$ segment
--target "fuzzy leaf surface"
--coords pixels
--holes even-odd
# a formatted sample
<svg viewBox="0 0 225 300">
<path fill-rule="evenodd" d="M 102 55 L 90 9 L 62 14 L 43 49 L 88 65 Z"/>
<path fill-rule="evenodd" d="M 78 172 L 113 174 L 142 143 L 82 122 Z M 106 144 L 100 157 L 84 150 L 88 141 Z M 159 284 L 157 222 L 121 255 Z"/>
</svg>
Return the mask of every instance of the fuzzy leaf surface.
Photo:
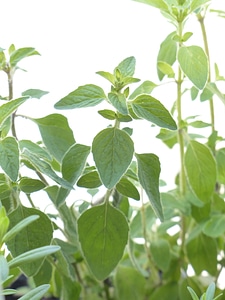
<svg viewBox="0 0 225 300">
<path fill-rule="evenodd" d="M 161 127 L 167 128 L 171 130 L 176 130 L 177 128 L 176 124 L 174 120 L 168 111 L 159 100 L 156 99 L 149 95 L 141 95 L 131 102 L 131 105 L 135 114 L 140 117 L 149 121 Z"/>
<path fill-rule="evenodd" d="M 92 144 L 92 150 L 95 163 L 101 179 L 104 185 L 109 189 L 115 186 L 126 171 L 130 164 L 133 156 L 134 150 L 134 146 L 132 140 L 127 133 L 122 130 L 115 128 L 107 128 L 98 133 L 95 137 Z"/>
<path fill-rule="evenodd" d="M 138 168 L 138 175 L 140 182 L 148 197 L 155 213 L 160 219 L 162 222 L 164 218 L 160 197 L 159 188 L 159 177 L 161 169 L 160 167 L 160 163 L 158 157 L 154 154 L 135 154 L 136 158 L 137 158 Z"/>
<path fill-rule="evenodd" d="M 97 279 L 100 280 L 106 279 L 119 262 L 122 257 L 128 237 L 128 224 L 124 215 L 120 211 L 113 207 L 108 203 L 104 203 L 103 205 L 92 207 L 83 213 L 78 220 L 78 230 L 79 238 L 84 256 L 92 272 Z"/>
<path fill-rule="evenodd" d="M 58 109 L 71 109 L 78 108 L 91 107 L 96 105 L 100 103 L 104 100 L 106 99 L 105 93 L 101 87 L 92 84 L 89 84 L 79 87 L 74 91 L 70 93 L 55 104 L 55 108 Z"/>
</svg>

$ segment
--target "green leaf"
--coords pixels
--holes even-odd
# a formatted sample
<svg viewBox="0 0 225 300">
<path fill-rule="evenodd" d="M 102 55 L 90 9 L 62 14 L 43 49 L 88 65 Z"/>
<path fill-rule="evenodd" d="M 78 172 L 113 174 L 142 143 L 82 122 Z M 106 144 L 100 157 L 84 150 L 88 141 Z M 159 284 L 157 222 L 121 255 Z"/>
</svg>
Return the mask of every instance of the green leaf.
<svg viewBox="0 0 225 300">
<path fill-rule="evenodd" d="M 210 217 L 210 221 L 209 219 L 205 224 L 203 228 L 203 232 L 204 234 L 213 238 L 217 238 L 222 235 L 225 231 L 225 226 L 224 228 L 225 220 L 225 216 L 221 214 L 217 214 L 219 215 L 214 215 Z"/>
<path fill-rule="evenodd" d="M 88 146 L 83 145 L 79 144 L 74 144 L 74 145 L 70 147 L 63 158 L 62 163 L 62 172 L 63 178 L 67 181 L 73 186 L 81 174 L 85 166 L 87 158 L 90 152 L 90 147 Z M 70 189 L 66 189 L 62 187 L 60 187 L 57 197 L 56 201 L 56 205 L 59 206 L 61 205 L 69 194 L 70 193 Z"/>
<path fill-rule="evenodd" d="M 194 46 L 184 47 L 184 46 L 179 49 L 178 54 L 178 60 L 181 68 L 184 73 L 189 79 L 197 88 L 202 89 L 204 88 L 207 82 L 208 78 L 209 67 L 208 66 L 208 60 L 206 55 L 202 48 L 198 46 Z"/>
<path fill-rule="evenodd" d="M 151 242 L 150 245 L 150 249 L 152 256 L 153 259 L 156 265 L 159 269 L 159 270 L 166 271 L 168 270 L 170 264 L 171 258 L 170 249 L 170 245 L 168 241 L 164 239 L 158 239 L 156 240 Z"/>
<path fill-rule="evenodd" d="M 191 99 L 194 100 L 197 98 L 199 91 L 195 86 L 192 86 L 191 91 L 190 89 L 191 93 Z"/>
<path fill-rule="evenodd" d="M 215 284 L 213 281 L 208 287 L 206 293 L 206 300 L 213 300 L 213 299 L 215 292 Z"/>
<path fill-rule="evenodd" d="M 161 43 L 159 52 L 157 58 L 157 65 L 158 67 L 158 62 L 163 62 L 171 66 L 173 65 L 176 60 L 177 45 L 176 41 L 173 40 L 174 35 L 175 37 L 176 32 L 172 32 L 167 36 L 165 40 Z M 157 68 L 158 74 L 159 79 L 162 80 L 165 75 L 160 69 L 161 68 Z M 155 2 L 157 2 L 156 0 Z"/>
<path fill-rule="evenodd" d="M 94 106 L 100 103 L 104 100 L 106 99 L 106 97 L 104 91 L 98 86 L 92 84 L 89 84 L 79 87 L 74 91 L 70 93 L 55 104 L 55 108 L 58 109 L 66 109 L 81 108 Z"/>
<path fill-rule="evenodd" d="M 149 95 L 141 95 L 131 102 L 131 105 L 135 114 L 140 117 L 149 121 L 161 127 L 164 127 L 172 130 L 176 130 L 177 128 L 176 124 L 174 120 L 171 116 L 167 109 L 161 104 L 159 100 L 156 99 Z"/>
<path fill-rule="evenodd" d="M 94 160 L 102 182 L 109 189 L 113 188 L 118 182 L 129 166 L 133 157 L 134 149 L 133 141 L 131 139 L 128 134 L 123 131 L 116 128 L 107 128 L 98 133 L 95 137 L 92 144 L 92 149 Z"/>
<path fill-rule="evenodd" d="M 129 267 L 119 266 L 117 269 L 115 276 L 115 285 L 116 293 L 118 297 L 118 299 L 123 300 L 131 300 L 144 299 L 145 297 L 145 279 L 136 269 Z"/>
<path fill-rule="evenodd" d="M 30 96 L 31 98 L 35 98 L 39 99 L 43 96 L 49 93 L 49 92 L 38 89 L 29 89 L 25 91 L 22 94 L 22 96 Z"/>
<path fill-rule="evenodd" d="M 165 76 L 166 74 L 169 78 L 173 78 L 175 75 L 173 68 L 167 63 L 162 61 L 158 61 L 157 64 L 157 66 L 160 72 L 161 71 Z"/>
<path fill-rule="evenodd" d="M 114 73 L 115 73 L 118 68 L 120 72 L 120 73 L 122 76 L 123 77 L 132 77 L 134 75 L 135 69 L 136 61 L 135 57 L 132 56 L 125 59 L 115 68 Z"/>
<path fill-rule="evenodd" d="M 0 126 L 16 109 L 28 99 L 31 97 L 22 97 L 14 100 L 12 100 L 0 106 Z"/>
<path fill-rule="evenodd" d="M 1 140 L 0 141 L 0 165 L 1 167 L 11 180 L 15 182 L 17 180 L 19 171 L 19 151 L 18 144 L 15 138 L 13 137 L 7 137 Z"/>
<path fill-rule="evenodd" d="M 115 111 L 110 110 L 106 109 L 98 111 L 99 114 L 105 118 L 110 120 L 114 120 L 116 119 L 116 115 Z"/>
<path fill-rule="evenodd" d="M 192 238 L 192 236 L 188 241 L 187 239 L 186 247 L 187 255 L 190 262 L 197 275 L 198 275 L 204 270 L 208 272 L 212 275 L 216 275 L 217 271 L 217 247 L 216 240 L 212 238 L 207 236 L 200 232 L 199 234 L 198 234 Z"/>
<path fill-rule="evenodd" d="M 36 248 L 29 251 L 23 253 L 14 258 L 10 261 L 9 260 L 8 264 L 10 268 L 14 268 L 19 266 L 22 269 L 24 269 L 24 264 L 30 264 L 45 258 L 47 256 L 56 252 L 60 250 L 60 247 L 58 246 L 44 246 L 42 247 Z M 40 261 L 38 265 L 39 267 L 40 263 Z M 33 276 L 31 275 L 26 275 L 29 276 Z M 39 268 L 35 271 L 37 272 L 37 271 Z"/>
<path fill-rule="evenodd" d="M 77 182 L 77 186 L 82 187 L 88 188 L 93 189 L 91 188 L 96 188 L 102 185 L 102 183 L 100 179 L 99 175 L 97 171 L 93 171 L 91 172 L 90 172 L 81 176 Z"/>
<path fill-rule="evenodd" d="M 203 128 L 211 126 L 211 124 L 209 123 L 204 122 L 199 120 L 200 121 L 194 121 L 189 123 L 188 125 L 193 127 L 196 128 Z"/>
<path fill-rule="evenodd" d="M 215 188 L 217 173 L 215 160 L 209 148 L 201 143 L 193 140 L 189 142 L 185 155 L 185 160 L 184 158 L 186 172 L 189 184 L 191 188 L 196 195 L 201 201 L 206 202 L 210 200 Z"/>
<path fill-rule="evenodd" d="M 6 280 L 8 278 L 9 274 L 9 269 L 8 264 L 6 258 L 2 255 L 0 255 L 0 284 Z M 0 291 L 0 296 L 1 294 L 1 289 Z"/>
<path fill-rule="evenodd" d="M 194 291 L 191 287 L 187 287 L 188 290 L 193 300 L 199 300 L 199 298 L 198 297 Z"/>
<path fill-rule="evenodd" d="M 24 219 L 19 222 L 6 233 L 3 238 L 3 241 L 7 243 L 10 239 L 14 238 L 21 230 L 36 220 L 41 216 L 38 215 L 32 215 Z"/>
<path fill-rule="evenodd" d="M 37 287 L 33 289 L 27 293 L 23 296 L 18 299 L 20 300 L 38 300 L 42 299 L 42 298 L 46 293 L 50 287 L 50 285 L 48 284 L 44 284 L 42 285 Z"/>
<path fill-rule="evenodd" d="M 67 181 L 60 177 L 54 172 L 49 164 L 43 160 L 42 160 L 37 156 L 26 149 L 25 149 L 22 154 L 22 158 L 29 162 L 35 169 L 42 173 L 46 175 L 57 183 L 63 187 L 67 189 L 73 189 L 73 186 Z"/>
<path fill-rule="evenodd" d="M 159 191 L 159 182 L 160 168 L 160 164 L 159 160 L 157 156 L 153 154 L 135 154 L 138 164 L 138 175 L 140 182 L 140 183 L 145 191 L 155 212 L 155 214 L 159 217 L 162 222 L 164 218 L 163 213 Z"/>
<path fill-rule="evenodd" d="M 29 152 L 34 153 L 41 159 L 47 160 L 51 161 L 52 159 L 52 158 L 48 152 L 43 148 L 37 144 L 29 140 L 23 140 L 19 141 L 19 146 L 22 152 L 25 148 L 29 150 Z"/>
<path fill-rule="evenodd" d="M 17 260 L 21 266 L 20 266 L 24 273 L 28 276 L 32 276 L 37 273 L 43 261 L 45 255 L 42 254 L 41 259 L 33 262 L 31 262 L 33 258 L 32 251 L 28 258 L 25 254 L 25 252 L 44 246 L 48 245 L 51 243 L 53 232 L 53 227 L 51 222 L 49 218 L 44 213 L 37 209 L 20 206 L 9 214 L 10 224 L 10 229 L 14 228 L 14 232 L 17 224 L 23 227 L 25 227 L 12 238 L 6 242 L 8 248 L 14 258 L 9 264 L 17 267 Z M 28 217 L 32 216 L 37 214 L 39 217 L 37 220 L 29 219 L 21 223 L 20 222 Z M 28 225 L 27 225 L 26 221 L 34 221 Z M 38 257 L 38 250 L 34 250 L 37 255 Z"/>
<path fill-rule="evenodd" d="M 19 187 L 24 193 L 29 194 L 40 190 L 44 188 L 45 186 L 45 184 L 41 181 L 37 179 L 27 178 L 28 177 L 23 177 L 20 179 L 19 186 Z"/>
<path fill-rule="evenodd" d="M 128 237 L 128 225 L 125 216 L 120 211 L 113 207 L 107 202 L 105 204 L 93 207 L 84 212 L 78 220 L 78 228 L 79 238 L 84 256 L 94 276 L 99 280 L 103 280 L 108 277 L 119 262 L 123 255 L 124 250 Z"/>
<path fill-rule="evenodd" d="M 154 83 L 150 81 L 145 81 L 137 88 L 136 88 L 130 96 L 129 99 L 132 100 L 134 99 L 141 94 L 150 94 L 157 85 Z"/>
<path fill-rule="evenodd" d="M 28 47 L 26 48 L 21 48 L 14 51 L 10 54 L 10 62 L 11 66 L 16 66 L 20 60 L 21 60 L 27 57 L 34 55 L 40 55 L 35 49 L 35 48 Z"/>
<path fill-rule="evenodd" d="M 7 231 L 9 226 L 9 218 L 7 217 L 6 210 L 4 206 L 1 206 L 0 209 L 0 245 L 2 245 L 3 238 Z"/>
<path fill-rule="evenodd" d="M 172 281 L 162 285 L 155 289 L 151 295 L 151 300 L 157 300 L 161 299 L 166 300 L 178 300 L 178 288 L 177 283 Z"/>
<path fill-rule="evenodd" d="M 112 92 L 108 94 L 109 101 L 111 102 L 111 103 L 121 114 L 126 115 L 128 114 L 127 104 L 126 103 L 126 99 L 124 95 L 120 93 L 112 93 Z"/>
<path fill-rule="evenodd" d="M 177 142 L 177 133 L 176 131 L 172 131 L 164 128 L 161 128 L 160 131 L 160 133 L 156 136 L 157 138 L 162 140 L 171 150 L 173 147 Z"/>
<path fill-rule="evenodd" d="M 140 196 L 139 192 L 133 183 L 126 178 L 127 177 L 122 177 L 120 181 L 117 183 L 116 188 L 118 192 L 127 197 L 132 198 L 136 200 L 140 200 Z"/>
<path fill-rule="evenodd" d="M 37 119 L 32 119 L 38 126 L 44 143 L 51 154 L 52 154 L 60 163 L 62 159 L 67 150 L 75 143 L 75 140 L 71 128 L 70 128 L 66 117 L 62 115 L 58 114 L 52 114 L 43 118 Z"/>
<path fill-rule="evenodd" d="M 225 148 L 222 148 L 220 149 L 216 152 L 217 172 L 218 181 L 221 182 L 219 183 L 225 184 L 225 163 L 224 165 L 225 157 Z"/>
<path fill-rule="evenodd" d="M 191 11 L 194 11 L 201 6 L 206 4 L 211 0 L 192 0 L 191 3 L 190 7 L 191 5 Z"/>
<path fill-rule="evenodd" d="M 194 34 L 191 32 L 187 32 L 183 35 L 182 40 L 184 42 L 185 42 Z"/>
<path fill-rule="evenodd" d="M 108 72 L 103 71 L 99 71 L 95 73 L 103 77 L 109 81 L 114 85 L 115 83 L 115 79 L 114 75 Z"/>
</svg>

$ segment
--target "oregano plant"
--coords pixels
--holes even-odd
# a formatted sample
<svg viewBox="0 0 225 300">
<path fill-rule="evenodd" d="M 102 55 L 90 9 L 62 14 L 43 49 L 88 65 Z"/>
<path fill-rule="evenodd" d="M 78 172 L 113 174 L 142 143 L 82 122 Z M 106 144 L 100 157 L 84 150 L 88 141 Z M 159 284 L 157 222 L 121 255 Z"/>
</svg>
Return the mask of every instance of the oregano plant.
<svg viewBox="0 0 225 300">
<path fill-rule="evenodd" d="M 8 95 L 2 95 L 0 112 L 0 300 L 7 299 L 8 295 L 16 294 L 21 300 L 30 299 L 35 300 L 53 297 L 64 300 L 79 299 L 96 299 L 125 300 L 129 299 L 196 300 L 225 299 L 225 294 L 220 285 L 224 262 L 224 211 L 225 157 L 224 138 L 218 134 L 215 121 L 214 98 L 225 102 L 223 91 L 219 89 L 218 81 L 224 82 L 224 77 L 220 74 L 218 61 L 214 63 L 214 72 L 211 64 L 205 19 L 210 12 L 224 18 L 225 13 L 211 8 L 213 1 L 203 0 L 136 0 L 161 11 L 162 17 L 172 24 L 172 29 L 159 46 L 159 51 L 156 59 L 158 82 L 135 78 L 136 59 L 132 56 L 125 58 L 110 70 L 96 72 L 109 89 L 90 83 L 84 83 L 60 99 L 56 99 L 53 113 L 35 118 L 21 113 L 19 109 L 34 98 L 40 99 L 49 92 L 38 89 L 29 89 L 22 92 L 20 98 L 14 98 L 14 74 L 19 69 L 20 61 L 30 56 L 36 59 L 39 54 L 34 48 L 16 48 L 13 44 L 6 50 L 0 47 L 0 70 L 5 73 L 8 84 Z M 171 189 L 161 177 L 162 164 L 157 153 L 136 151 L 137 145 L 132 133 L 136 122 L 147 121 L 150 126 L 158 129 L 157 137 L 170 149 L 177 147 L 180 152 L 173 163 L 180 166 Z M 69 118 L 59 111 L 78 109 L 82 111 L 88 107 L 97 107 L 99 119 L 104 118 L 107 125 L 96 134 L 89 145 L 78 144 Z M 209 102 L 209 117 L 207 121 L 196 115 L 185 116 L 183 110 L 185 100 L 194 106 L 198 102 Z M 24 117 L 28 125 L 33 123 L 41 134 L 33 139 L 20 139 L 17 124 Z M 175 90 L 174 106 L 168 107 L 163 98 L 155 97 L 155 91 L 163 89 L 166 82 Z M 203 44 L 192 44 L 192 36 L 196 33 L 185 30 L 191 16 L 201 28 Z M 53 213 L 47 213 L 36 204 L 37 195 L 50 201 L 54 207 Z M 25 292 L 12 288 L 12 283 L 23 275 L 28 279 Z M 79 193 L 82 189 L 87 191 L 87 199 L 81 198 Z M 203 133 L 202 128 L 209 130 Z"/>
</svg>

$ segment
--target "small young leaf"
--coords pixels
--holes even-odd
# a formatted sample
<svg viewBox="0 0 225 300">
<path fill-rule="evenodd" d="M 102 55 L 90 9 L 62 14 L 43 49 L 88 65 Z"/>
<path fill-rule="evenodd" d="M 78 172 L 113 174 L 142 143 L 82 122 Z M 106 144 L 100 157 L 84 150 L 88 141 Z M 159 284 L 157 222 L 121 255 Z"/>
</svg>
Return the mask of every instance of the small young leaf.
<svg viewBox="0 0 225 300">
<path fill-rule="evenodd" d="M 75 141 L 72 130 L 70 128 L 66 117 L 62 115 L 58 114 L 52 114 L 43 118 L 37 119 L 32 119 L 38 126 L 44 143 L 49 151 L 52 155 L 54 157 L 55 157 L 60 163 L 62 159 L 67 150 L 75 143 Z"/>
<path fill-rule="evenodd" d="M 188 180 L 191 187 L 194 192 L 199 199 L 204 202 L 208 202 L 212 195 L 215 188 L 217 173 L 215 160 L 209 148 L 206 146 L 196 141 L 190 141 L 186 151 L 185 158 L 185 167 L 187 175 Z"/>
<path fill-rule="evenodd" d="M 135 71 L 135 69 L 136 59 L 132 56 L 130 57 L 129 57 L 125 59 L 115 68 L 114 72 L 115 74 L 115 70 L 119 69 L 120 73 L 122 77 L 132 77 Z"/>
<path fill-rule="evenodd" d="M 99 114 L 105 118 L 110 120 L 114 120 L 116 119 L 116 115 L 115 111 L 110 110 L 106 109 L 104 110 L 102 110 L 98 111 Z"/>
<path fill-rule="evenodd" d="M 28 99 L 31 97 L 24 96 L 26 97 L 17 98 L 19 99 L 12 100 L 0 106 L 0 126 L 16 109 Z"/>
<path fill-rule="evenodd" d="M 23 296 L 18 299 L 20 300 L 38 300 L 42 299 L 42 298 L 46 293 L 50 287 L 50 285 L 48 284 L 44 284 L 42 285 L 37 287 L 33 289 L 27 293 Z"/>
<path fill-rule="evenodd" d="M 168 7 L 164 0 L 135 0 L 133 1 L 144 3 L 152 6 L 164 11 L 168 11 Z"/>
<path fill-rule="evenodd" d="M 22 96 L 30 96 L 31 98 L 35 98 L 39 99 L 43 96 L 49 93 L 49 92 L 37 89 L 31 89 L 24 91 L 22 94 Z"/>
<path fill-rule="evenodd" d="M 212 282 L 208 287 L 206 293 L 206 300 L 214 300 L 213 298 L 215 293 L 215 289 L 216 287 L 214 282 Z"/>
<path fill-rule="evenodd" d="M 132 198 L 136 200 L 140 200 L 140 196 L 139 192 L 133 183 L 126 178 L 127 177 L 122 177 L 120 181 L 117 183 L 116 188 L 118 192 L 127 197 Z"/>
<path fill-rule="evenodd" d="M 41 55 L 34 49 L 36 48 L 32 48 L 30 47 L 28 48 L 21 48 L 14 51 L 10 54 L 10 62 L 11 66 L 16 66 L 20 60 L 22 60 L 24 58 L 34 55 Z"/>
<path fill-rule="evenodd" d="M 90 188 L 88 189 L 96 188 L 102 185 L 102 183 L 100 179 L 99 175 L 97 171 L 94 171 L 90 172 L 81 176 L 77 183 L 77 186 L 81 187 Z"/>
<path fill-rule="evenodd" d="M 150 94 L 155 87 L 156 87 L 158 86 L 154 83 L 150 81 L 145 81 L 137 88 L 136 88 L 130 96 L 129 99 L 132 100 L 141 94 Z"/>
<path fill-rule="evenodd" d="M 167 63 L 162 61 L 158 61 L 157 64 L 158 69 L 165 75 L 166 75 L 170 78 L 173 78 L 175 75 L 173 68 Z"/>
<path fill-rule="evenodd" d="M 18 144 L 15 138 L 13 137 L 7 137 L 1 140 L 0 141 L 0 166 L 9 177 L 12 181 L 16 181 L 18 177 L 19 167 L 19 151 Z"/>
<path fill-rule="evenodd" d="M 55 104 L 55 108 L 58 109 L 71 109 L 76 108 L 89 107 L 94 106 L 100 103 L 104 100 L 106 99 L 106 97 L 104 91 L 98 86 L 92 84 L 88 84 L 86 85 L 78 87 L 75 91 L 74 91 L 70 93 Z"/>
<path fill-rule="evenodd" d="M 113 207 L 107 202 L 105 204 L 93 207 L 83 213 L 78 220 L 78 228 L 79 238 L 84 256 L 94 276 L 99 280 L 103 280 L 108 277 L 119 262 L 122 257 L 128 237 L 128 225 L 125 216 L 120 211 Z"/>
<path fill-rule="evenodd" d="M 198 89 L 202 89 L 205 87 L 208 77 L 208 60 L 206 55 L 202 48 L 198 46 L 194 46 L 184 47 L 184 46 L 179 49 L 178 54 L 178 60 L 181 68 L 184 73 L 190 80 Z"/>
<path fill-rule="evenodd" d="M 109 93 L 108 96 L 109 100 L 111 103 L 121 114 L 126 115 L 128 114 L 127 104 L 126 103 L 126 99 L 124 95 L 120 93 Z"/>
<path fill-rule="evenodd" d="M 114 75 L 108 72 L 103 71 L 99 71 L 95 73 L 103 77 L 109 81 L 114 85 L 115 83 L 115 79 Z"/>
<path fill-rule="evenodd" d="M 135 154 L 138 164 L 138 175 L 140 182 L 140 183 L 148 196 L 149 199 L 153 209 L 154 209 L 155 213 L 160 219 L 162 222 L 164 218 L 160 197 L 159 191 L 159 187 L 160 164 L 159 160 L 157 156 L 153 154 Z"/>
<path fill-rule="evenodd" d="M 217 214 L 219 215 L 214 215 L 209 218 L 211 219 L 207 221 L 204 226 L 203 229 L 204 234 L 211 237 L 216 238 L 217 238 L 222 235 L 225 231 L 225 226 L 224 228 L 225 220 L 225 216 L 221 214 Z"/>
<path fill-rule="evenodd" d="M 133 109 L 135 114 L 136 114 L 140 117 L 145 119 L 161 127 L 167 128 L 172 130 L 176 130 L 177 128 L 176 124 L 174 120 L 166 108 L 162 105 L 160 101 L 156 99 L 149 95 L 141 95 L 131 102 L 131 105 Z"/>
<path fill-rule="evenodd" d="M 7 217 L 6 210 L 4 206 L 1 206 L 0 209 L 0 245 L 2 245 L 3 238 L 4 236 L 7 232 L 9 225 L 9 218 Z"/>
<path fill-rule="evenodd" d="M 127 133 L 122 130 L 115 128 L 107 128 L 98 133 L 95 137 L 92 144 L 92 150 L 95 163 L 99 173 L 101 179 L 104 185 L 109 189 L 115 186 L 115 185 L 126 171 L 130 164 L 133 156 L 134 151 L 134 147 L 133 142 Z"/>
</svg>

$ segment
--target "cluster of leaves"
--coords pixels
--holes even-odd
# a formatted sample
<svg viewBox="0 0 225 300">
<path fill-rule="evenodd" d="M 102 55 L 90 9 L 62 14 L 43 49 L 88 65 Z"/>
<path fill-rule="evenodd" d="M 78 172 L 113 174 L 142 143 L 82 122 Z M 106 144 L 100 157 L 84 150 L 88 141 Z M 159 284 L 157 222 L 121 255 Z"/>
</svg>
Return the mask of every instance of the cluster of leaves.
<svg viewBox="0 0 225 300">
<path fill-rule="evenodd" d="M 191 300 L 203 293 L 207 284 L 201 272 L 207 272 L 208 278 L 217 280 L 224 265 L 224 195 L 225 173 L 224 164 L 225 148 L 221 147 L 222 138 L 218 136 L 213 119 L 206 123 L 193 116 L 183 119 L 181 98 L 189 92 L 190 98 L 209 102 L 213 116 L 213 95 L 217 96 L 225 103 L 225 97 L 215 83 L 223 78 L 215 64 L 216 81 L 211 81 L 208 51 L 199 46 L 188 44 L 192 33 L 183 31 L 185 23 L 191 13 L 195 15 L 203 27 L 209 0 L 204 0 L 139 0 L 160 10 L 176 29 L 161 43 L 157 59 L 157 70 L 160 81 L 171 79 L 177 86 L 177 97 L 171 114 L 160 101 L 152 96 L 152 91 L 161 86 L 150 81 L 139 82 L 134 76 L 136 62 L 134 57 L 125 58 L 112 72 L 101 71 L 96 72 L 110 83 L 111 89 L 107 93 L 99 86 L 92 84 L 80 86 L 57 102 L 54 107 L 59 110 L 85 108 L 105 104 L 106 108 L 98 111 L 99 115 L 107 120 L 109 126 L 103 129 L 94 137 L 91 145 L 78 144 L 67 119 L 64 115 L 56 113 L 38 118 L 26 117 L 27 121 L 36 124 L 40 133 L 41 141 L 18 140 L 15 121 L 17 110 L 24 102 L 46 95 L 46 91 L 31 89 L 23 92 L 21 98 L 13 99 L 13 76 L 21 60 L 38 52 L 32 48 L 16 49 L 13 44 L 7 52 L 0 48 L 0 69 L 7 74 L 9 85 L 9 95 L 1 98 L 4 102 L 0 107 L 0 166 L 2 170 L 0 177 L 0 282 L 2 289 L 0 296 L 16 292 L 8 288 L 13 280 L 22 272 L 31 280 L 31 290 L 19 299 L 40 299 L 46 292 L 62 299 L 135 299 Z M 175 180 L 176 187 L 166 192 L 160 192 L 160 161 L 155 153 L 136 153 L 132 134 L 135 121 L 143 119 L 161 128 L 158 137 L 171 149 L 177 143 L 180 150 L 180 171 Z M 79 207 L 66 204 L 71 191 L 78 188 L 85 188 L 92 195 L 98 194 L 100 188 L 104 190 L 104 195 L 98 202 L 82 201 Z M 55 207 L 57 214 L 45 214 L 34 205 L 33 194 L 43 190 Z M 211 300 L 222 291 L 211 284 L 201 299 Z M 211 130 L 209 137 L 189 132 L 192 127 L 199 129 L 208 126 Z M 64 240 L 53 237 L 54 229 L 63 232 Z M 31 207 L 24 206 L 21 200 L 26 195 Z M 187 270 L 191 266 L 195 275 L 190 277 Z M 131 205 L 130 199 L 139 201 L 137 207 Z M 139 84 L 131 93 L 130 85 Z M 58 219 L 62 222 L 63 228 L 59 226 Z M 170 231 L 177 226 L 179 231 Z M 206 46 L 208 40 L 203 35 Z M 177 113 L 177 121 L 172 115 Z M 177 73 L 174 66 L 178 67 Z"/>
</svg>

